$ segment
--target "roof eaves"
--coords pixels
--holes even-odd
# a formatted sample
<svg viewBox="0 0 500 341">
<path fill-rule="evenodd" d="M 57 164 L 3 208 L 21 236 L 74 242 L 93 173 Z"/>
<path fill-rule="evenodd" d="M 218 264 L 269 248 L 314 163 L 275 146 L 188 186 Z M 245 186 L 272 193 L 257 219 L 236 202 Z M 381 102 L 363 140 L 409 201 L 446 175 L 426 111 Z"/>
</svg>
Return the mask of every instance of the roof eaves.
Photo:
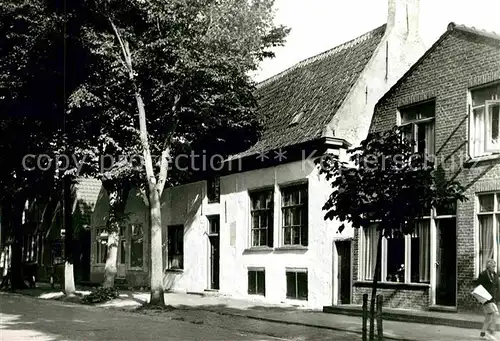
<svg viewBox="0 0 500 341">
<path fill-rule="evenodd" d="M 500 34 L 493 31 L 489 31 L 478 29 L 474 27 L 470 27 L 463 25 L 458 25 L 453 22 L 449 24 L 449 30 L 451 25 L 452 29 L 459 30 L 464 32 L 473 34 L 488 38 L 494 39 L 496 40 L 500 40 Z"/>
</svg>

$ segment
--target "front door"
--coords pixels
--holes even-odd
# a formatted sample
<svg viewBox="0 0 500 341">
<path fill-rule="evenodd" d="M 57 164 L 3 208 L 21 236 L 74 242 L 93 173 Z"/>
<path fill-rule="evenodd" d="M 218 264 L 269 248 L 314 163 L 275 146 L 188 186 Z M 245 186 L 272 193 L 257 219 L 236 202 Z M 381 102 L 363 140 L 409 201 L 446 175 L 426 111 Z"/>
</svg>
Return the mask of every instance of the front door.
<svg viewBox="0 0 500 341">
<path fill-rule="evenodd" d="M 441 219 L 437 220 L 436 243 L 437 247 L 436 252 L 436 305 L 445 306 L 456 306 L 456 219 L 452 218 L 448 219 Z"/>
<path fill-rule="evenodd" d="M 220 216 L 218 215 L 208 217 L 209 223 L 209 283 L 209 289 L 214 290 L 219 290 L 220 265 L 220 235 L 219 237 L 220 229 Z"/>
<path fill-rule="evenodd" d="M 338 292 L 338 297 L 337 304 L 351 304 L 351 241 L 340 241 L 336 243 L 338 262 L 337 274 Z"/>
</svg>

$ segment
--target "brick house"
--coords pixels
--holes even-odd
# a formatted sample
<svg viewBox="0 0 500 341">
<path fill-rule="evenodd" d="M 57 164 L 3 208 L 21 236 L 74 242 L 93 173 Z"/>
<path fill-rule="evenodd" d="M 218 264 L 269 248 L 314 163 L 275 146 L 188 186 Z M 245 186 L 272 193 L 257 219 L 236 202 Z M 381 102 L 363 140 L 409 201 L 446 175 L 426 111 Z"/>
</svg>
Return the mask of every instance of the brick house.
<svg viewBox="0 0 500 341">
<path fill-rule="evenodd" d="M 388 0 L 388 23 L 323 53 L 300 62 L 287 70 L 259 84 L 256 91 L 260 114 L 265 122 L 265 128 L 259 141 L 249 149 L 228 159 L 215 178 L 166 189 L 162 201 L 165 276 L 164 283 L 166 290 L 200 292 L 213 289 L 221 294 L 275 302 L 286 302 L 312 307 L 351 302 L 351 240 L 354 232 L 348 229 L 338 235 L 338 222 L 324 221 L 322 207 L 331 190 L 310 159 L 330 150 L 344 158 L 346 148 L 359 143 L 367 135 L 375 103 L 397 81 L 424 52 L 418 30 L 419 0 Z M 125 209 L 130 217 L 130 224 L 124 228 L 119 245 L 118 274 L 129 286 L 148 286 L 148 232 L 148 213 L 143 195 L 132 190 Z M 99 199 L 92 219 L 92 257 L 91 280 L 102 281 L 106 252 L 103 241 L 106 237 L 103 231 L 107 217 L 107 199 L 104 194 Z"/>
<path fill-rule="evenodd" d="M 474 286 L 473 282 L 484 267 L 487 259 L 494 258 L 500 263 L 500 157 L 500 35 L 450 23 L 447 30 L 423 56 L 377 103 L 370 128 L 371 132 L 385 131 L 396 125 L 402 126 L 417 142 L 416 148 L 436 156 L 436 162 L 443 166 L 449 178 L 454 177 L 466 187 L 467 202 L 457 204 L 456 208 L 445 210 L 435 209 L 418 224 L 414 234 L 403 239 L 384 239 L 382 253 L 381 293 L 387 306 L 410 309 L 472 310 L 479 308 L 470 293 Z M 359 304 L 363 293 L 369 293 L 375 261 L 373 229 L 356 230 L 354 248 L 354 302 Z M 405 270 L 399 280 L 395 274 L 403 263 Z"/>
</svg>

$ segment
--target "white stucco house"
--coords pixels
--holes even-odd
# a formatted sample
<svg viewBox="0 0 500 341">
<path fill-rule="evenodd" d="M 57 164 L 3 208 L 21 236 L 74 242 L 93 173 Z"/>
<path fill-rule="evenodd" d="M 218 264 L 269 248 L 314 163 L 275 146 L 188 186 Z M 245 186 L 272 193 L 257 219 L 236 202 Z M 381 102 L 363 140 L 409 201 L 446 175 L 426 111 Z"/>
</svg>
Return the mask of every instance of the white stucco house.
<svg viewBox="0 0 500 341">
<path fill-rule="evenodd" d="M 216 291 L 220 294 L 273 302 L 284 302 L 316 308 L 332 304 L 351 303 L 351 239 L 354 232 L 348 229 L 339 234 L 337 221 L 324 221 L 323 205 L 332 189 L 315 168 L 313 158 L 330 151 L 345 159 L 347 147 L 360 143 L 367 135 L 375 104 L 425 51 L 418 32 L 419 0 L 388 0 L 388 23 L 321 54 L 302 61 L 285 71 L 259 84 L 256 92 L 260 113 L 265 121 L 265 129 L 260 140 L 250 149 L 230 158 L 217 178 L 167 189 L 162 199 L 162 211 L 164 219 L 163 237 L 165 241 L 165 288 L 174 291 L 193 292 Z M 123 232 L 119 247 L 119 274 L 130 286 L 148 286 L 147 234 L 148 218 L 144 198 L 133 191 L 126 206 L 131 223 Z M 101 229 L 106 222 L 107 200 L 102 190 L 93 218 L 91 279 L 97 281 L 102 279 L 105 257 L 104 234 Z"/>
</svg>

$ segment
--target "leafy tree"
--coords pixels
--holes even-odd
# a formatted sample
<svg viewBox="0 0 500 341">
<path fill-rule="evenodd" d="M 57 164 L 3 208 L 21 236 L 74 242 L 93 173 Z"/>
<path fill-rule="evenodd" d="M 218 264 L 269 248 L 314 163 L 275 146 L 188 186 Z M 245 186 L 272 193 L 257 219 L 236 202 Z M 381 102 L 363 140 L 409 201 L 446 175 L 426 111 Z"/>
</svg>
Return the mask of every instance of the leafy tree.
<svg viewBox="0 0 500 341">
<path fill-rule="evenodd" d="M 49 215 L 57 196 L 69 204 L 73 201 L 62 194 L 62 179 L 66 178 L 68 186 L 76 175 L 75 159 L 81 159 L 89 153 L 88 145 L 93 145 L 91 137 L 97 135 L 93 129 L 90 112 L 80 111 L 78 115 L 68 116 L 65 96 L 81 83 L 82 77 L 87 77 L 80 67 L 86 55 L 78 40 L 73 39 L 75 27 L 75 7 L 72 1 L 68 6 L 64 2 L 45 0 L 23 1 L 5 0 L 0 5 L 0 94 L 1 130 L 0 151 L 0 192 L 3 207 L 10 210 L 10 229 L 14 236 L 12 274 L 14 287 L 23 288 L 21 244 L 23 236 L 21 218 L 26 201 L 36 199 L 51 201 L 50 209 L 45 211 Z M 66 257 L 69 268 L 67 280 L 73 282 L 70 226 L 66 226 Z M 70 222 L 71 207 L 67 206 L 64 211 L 69 214 L 66 223 Z M 74 284 L 68 287 L 67 293 L 74 293 Z M 64 159 L 60 156 L 65 156 L 66 164 L 62 165 L 58 162 Z M 57 172 L 57 168 L 62 166 L 67 171 Z M 40 154 L 48 157 L 39 158 Z M 90 169 L 83 169 L 84 174 Z"/>
<path fill-rule="evenodd" d="M 9 211 L 9 229 L 14 238 L 12 264 L 12 287 L 17 288 L 25 287 L 22 271 L 21 241 L 23 236 L 22 225 L 22 215 L 26 201 L 37 196 L 35 189 L 43 190 L 49 188 L 54 173 L 45 172 L 31 164 L 22 164 L 25 155 L 45 153 L 53 148 L 56 139 L 54 133 L 58 128 L 59 107 L 54 95 L 61 96 L 56 82 L 53 89 L 45 83 L 62 79 L 62 71 L 54 63 L 54 56 L 50 47 L 57 40 L 58 22 L 57 18 L 48 14 L 45 4 L 40 1 L 15 1 L 5 0 L 0 5 L 0 98 L 0 110 L 1 114 L 0 129 L 2 138 L 0 142 L 0 192 L 3 210 Z M 43 168 L 46 162 L 41 162 Z"/>
<path fill-rule="evenodd" d="M 71 97 L 72 105 L 77 108 L 86 107 L 99 114 L 99 120 L 108 122 L 101 133 L 116 143 L 115 147 L 130 151 L 121 144 L 125 139 L 136 143 L 143 159 L 143 188 L 148 195 L 151 231 L 151 304 L 163 304 L 163 279 L 160 198 L 166 186 L 175 182 L 168 168 L 169 161 L 182 152 L 208 146 L 210 151 L 222 154 L 231 154 L 247 147 L 257 140 L 260 124 L 254 111 L 256 104 L 252 94 L 254 86 L 248 74 L 257 68 L 260 60 L 274 56 L 270 48 L 283 44 L 288 29 L 273 25 L 273 0 L 174 0 L 170 1 L 156 0 L 131 1 L 119 0 L 89 0 L 85 2 L 94 13 L 84 30 L 85 40 L 94 55 L 93 73 Z M 187 174 L 177 173 L 178 178 L 186 178 Z"/>
<path fill-rule="evenodd" d="M 332 157 L 321 158 L 318 163 L 320 167 L 320 173 L 325 174 L 333 190 L 323 208 L 326 212 L 325 219 L 338 219 L 341 223 L 339 229 L 340 233 L 347 223 L 354 228 L 368 228 L 376 224 L 379 231 L 376 262 L 373 278 L 371 308 L 371 335 L 373 330 L 374 304 L 381 266 L 381 243 L 383 237 L 398 238 L 413 232 L 417 220 L 428 214 L 432 208 L 453 207 L 458 200 L 465 201 L 464 189 L 458 182 L 447 180 L 441 166 L 435 167 L 432 158 L 421 153 L 414 152 L 414 143 L 402 139 L 401 131 L 396 127 L 385 132 L 369 134 L 359 147 L 349 150 L 350 162 L 344 162 Z"/>
</svg>

